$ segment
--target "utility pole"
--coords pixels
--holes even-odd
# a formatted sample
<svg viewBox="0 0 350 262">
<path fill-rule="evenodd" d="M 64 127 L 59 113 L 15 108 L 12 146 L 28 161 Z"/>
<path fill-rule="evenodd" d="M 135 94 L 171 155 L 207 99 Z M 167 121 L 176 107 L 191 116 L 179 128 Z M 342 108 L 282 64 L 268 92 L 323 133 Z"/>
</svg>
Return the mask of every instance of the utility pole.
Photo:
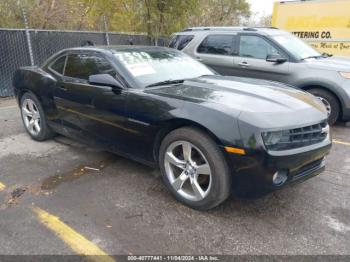
<svg viewBox="0 0 350 262">
<path fill-rule="evenodd" d="M 25 31 L 27 46 L 29 54 L 30 62 L 31 66 L 34 66 L 34 59 L 32 46 L 31 42 L 31 38 L 29 30 L 29 26 L 27 16 L 26 10 L 25 9 L 21 2 L 21 0 L 18 0 L 17 3 L 21 10 L 21 11 L 23 18 L 25 29 Z"/>
<path fill-rule="evenodd" d="M 110 44 L 108 32 L 108 28 L 106 16 L 104 14 L 103 18 L 105 33 L 105 38 L 107 46 L 111 45 Z"/>
</svg>

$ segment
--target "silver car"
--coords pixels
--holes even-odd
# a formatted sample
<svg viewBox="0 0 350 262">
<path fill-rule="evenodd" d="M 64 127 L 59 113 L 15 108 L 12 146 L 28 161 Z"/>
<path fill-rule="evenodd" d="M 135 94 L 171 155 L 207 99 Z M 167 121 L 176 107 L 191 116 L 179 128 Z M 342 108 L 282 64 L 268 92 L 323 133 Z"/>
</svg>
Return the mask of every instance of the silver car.
<svg viewBox="0 0 350 262">
<path fill-rule="evenodd" d="M 327 109 L 329 116 L 329 121 L 332 125 L 338 120 L 350 120 L 350 58 L 332 56 L 328 54 L 321 54 L 301 40 L 290 33 L 274 28 L 215 27 L 197 27 L 187 29 L 173 35 L 169 46 L 181 50 L 212 68 L 222 75 L 230 75 L 263 79 L 282 82 L 308 91 L 321 99 Z"/>
</svg>

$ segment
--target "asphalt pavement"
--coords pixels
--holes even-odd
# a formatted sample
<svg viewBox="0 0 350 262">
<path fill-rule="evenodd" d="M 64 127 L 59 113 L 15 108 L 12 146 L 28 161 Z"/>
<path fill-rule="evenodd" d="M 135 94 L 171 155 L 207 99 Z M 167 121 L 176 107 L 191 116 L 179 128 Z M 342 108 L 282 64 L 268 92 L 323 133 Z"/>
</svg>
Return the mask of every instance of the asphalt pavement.
<svg viewBox="0 0 350 262">
<path fill-rule="evenodd" d="M 63 254 L 175 254 L 256 255 L 265 254 L 292 255 L 345 254 L 350 255 L 350 127 L 339 124 L 332 128 L 334 143 L 330 154 L 327 158 L 326 171 L 320 175 L 303 183 L 292 186 L 260 198 L 240 198 L 233 196 L 222 205 L 208 212 L 195 211 L 178 203 L 169 193 L 161 181 L 158 171 L 124 158 L 80 144 L 60 136 L 50 141 L 38 142 L 32 141 L 25 132 L 20 119 L 19 110 L 14 100 L 0 100 L 0 254 L 14 255 Z"/>
</svg>

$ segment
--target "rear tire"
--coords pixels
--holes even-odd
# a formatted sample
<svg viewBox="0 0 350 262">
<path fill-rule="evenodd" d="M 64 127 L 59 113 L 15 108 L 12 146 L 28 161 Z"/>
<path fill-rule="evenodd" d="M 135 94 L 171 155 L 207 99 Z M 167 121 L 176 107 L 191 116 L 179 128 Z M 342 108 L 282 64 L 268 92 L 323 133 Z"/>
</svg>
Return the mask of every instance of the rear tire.
<svg viewBox="0 0 350 262">
<path fill-rule="evenodd" d="M 231 178 L 228 166 L 223 154 L 216 143 L 206 134 L 197 128 L 187 127 L 183 127 L 175 130 L 169 133 L 163 140 L 161 144 L 159 158 L 161 173 L 165 184 L 177 200 L 186 205 L 194 209 L 201 210 L 208 210 L 218 205 L 229 197 L 231 190 Z"/>
<path fill-rule="evenodd" d="M 340 106 L 338 100 L 334 95 L 327 91 L 323 89 L 316 88 L 314 89 L 307 90 L 307 91 L 317 97 L 323 102 L 327 109 L 328 117 L 328 123 L 331 125 L 336 124 L 334 123 L 338 120 L 340 113 Z"/>
<path fill-rule="evenodd" d="M 20 102 L 20 107 L 22 120 L 25 128 L 27 132 L 31 137 L 33 139 L 37 141 L 42 141 L 46 140 L 55 136 L 55 132 L 48 126 L 45 114 L 41 104 L 37 97 L 31 92 L 27 92 L 21 97 Z"/>
</svg>

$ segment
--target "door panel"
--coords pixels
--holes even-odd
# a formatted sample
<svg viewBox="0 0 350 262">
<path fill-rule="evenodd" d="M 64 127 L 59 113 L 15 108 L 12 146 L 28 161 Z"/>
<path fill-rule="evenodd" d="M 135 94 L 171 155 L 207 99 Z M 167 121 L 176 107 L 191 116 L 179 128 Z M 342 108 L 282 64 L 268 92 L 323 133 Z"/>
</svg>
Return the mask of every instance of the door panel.
<svg viewBox="0 0 350 262">
<path fill-rule="evenodd" d="M 284 82 L 284 79 L 288 77 L 290 71 L 289 68 L 289 62 L 281 63 L 275 63 L 264 61 L 266 60 L 259 59 L 240 57 L 235 57 L 235 71 L 238 76 L 255 78 L 266 79 L 268 80 Z"/>
<path fill-rule="evenodd" d="M 234 62 L 233 56 L 222 56 L 206 54 L 200 54 L 196 56 L 197 60 L 205 64 L 217 72 L 222 75 L 230 75 L 232 71 L 232 67 Z"/>
<path fill-rule="evenodd" d="M 125 151 L 125 135 L 129 130 L 124 129 L 125 121 L 125 103 L 127 95 L 127 90 L 114 90 L 109 87 L 105 87 L 90 85 L 85 85 L 84 90 L 88 103 L 82 104 L 76 108 L 80 120 L 80 124 L 84 134 L 88 138 L 93 140 L 107 148 L 114 151 Z"/>
<path fill-rule="evenodd" d="M 236 38 L 235 34 L 214 34 L 206 37 L 200 44 L 195 52 L 195 58 L 199 61 L 205 64 L 213 69 L 217 72 L 223 75 L 232 75 L 232 68 L 234 61 L 233 56 L 235 48 L 234 47 Z"/>
<path fill-rule="evenodd" d="M 64 75 L 65 75 L 57 85 L 56 93 L 57 93 L 55 102 L 62 116 L 62 121 L 64 125 L 74 136 L 78 136 L 91 144 L 102 144 L 110 149 L 121 147 L 123 139 L 123 131 L 122 127 L 125 116 L 125 103 L 127 92 L 124 90 L 114 90 L 113 87 L 93 85 L 88 82 L 89 75 L 102 74 L 109 74 L 116 77 L 116 71 L 110 63 L 104 58 L 95 53 L 89 52 L 81 52 L 68 55 Z"/>
<path fill-rule="evenodd" d="M 260 36 L 256 35 L 240 35 L 239 51 L 239 55 L 234 58 L 234 71 L 236 75 L 244 77 L 258 78 L 270 80 L 283 82 L 283 80 L 287 78 L 290 73 L 289 62 L 280 63 L 268 62 L 266 60 L 267 55 L 278 55 L 285 56 L 278 48 L 268 41 Z"/>
<path fill-rule="evenodd" d="M 68 109 L 75 109 L 81 107 L 82 102 L 83 98 L 80 87 L 78 83 L 74 84 L 75 83 L 66 83 L 62 77 L 56 84 L 54 92 L 54 101 L 56 106 L 59 113 L 60 120 L 66 132 L 76 132 L 78 136 L 82 132 L 78 115 Z"/>
</svg>

